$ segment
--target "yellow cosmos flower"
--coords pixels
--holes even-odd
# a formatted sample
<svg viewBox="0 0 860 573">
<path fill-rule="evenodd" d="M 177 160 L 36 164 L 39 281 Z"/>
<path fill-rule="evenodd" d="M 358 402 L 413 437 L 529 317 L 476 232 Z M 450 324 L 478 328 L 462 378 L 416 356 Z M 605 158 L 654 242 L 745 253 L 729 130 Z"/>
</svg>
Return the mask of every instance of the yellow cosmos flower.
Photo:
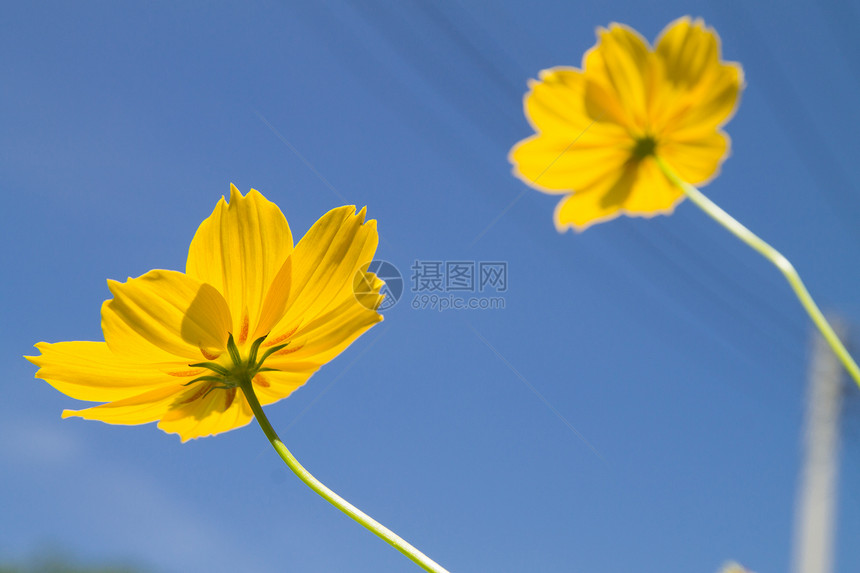
<svg viewBox="0 0 860 573">
<path fill-rule="evenodd" d="M 364 222 L 365 212 L 348 206 L 334 209 L 318 220 L 295 247 L 287 220 L 277 206 L 254 189 L 244 196 L 232 184 L 229 204 L 222 197 L 211 216 L 200 225 L 190 246 L 185 273 L 157 269 L 123 283 L 107 281 L 113 298 L 103 304 L 101 314 L 105 342 L 37 343 L 41 356 L 27 358 L 40 367 L 36 375 L 72 398 L 107 403 L 79 411 L 63 411 L 63 417 L 75 416 L 115 424 L 135 425 L 158 421 L 159 429 L 178 434 L 184 440 L 216 434 L 249 424 L 254 414 L 237 382 L 243 375 L 252 377 L 254 390 L 264 406 L 286 397 L 382 317 L 374 310 L 383 297 L 377 294 L 376 305 L 357 301 L 351 290 L 356 273 L 373 258 L 378 242 L 375 220 Z M 382 281 L 370 274 L 368 280 L 378 294 Z"/>
<path fill-rule="evenodd" d="M 555 209 L 555 225 L 560 232 L 570 227 L 580 231 L 595 223 L 610 220 L 621 214 L 646 217 L 671 213 L 683 196 L 682 190 L 667 179 L 655 161 L 655 155 L 664 160 L 685 182 L 702 185 L 714 177 L 730 149 L 729 137 L 719 129 L 733 116 L 743 84 L 743 73 L 740 64 L 721 61 L 719 36 L 700 19 L 685 17 L 672 22 L 659 36 L 654 49 L 634 30 L 618 23 L 597 31 L 598 42 L 583 58 L 582 69 L 558 67 L 542 71 L 524 100 L 525 113 L 537 134 L 517 144 L 508 155 L 517 177 L 543 192 L 567 195 Z"/>
<path fill-rule="evenodd" d="M 753 573 L 740 565 L 734 562 L 730 562 L 723 566 L 720 573 Z"/>
</svg>

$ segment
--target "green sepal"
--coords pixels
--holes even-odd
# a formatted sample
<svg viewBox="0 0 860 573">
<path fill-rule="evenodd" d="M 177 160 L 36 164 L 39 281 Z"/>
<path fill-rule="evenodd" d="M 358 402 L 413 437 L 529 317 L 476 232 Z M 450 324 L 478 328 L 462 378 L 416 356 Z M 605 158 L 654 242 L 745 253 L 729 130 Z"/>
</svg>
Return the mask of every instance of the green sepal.
<svg viewBox="0 0 860 573">
<path fill-rule="evenodd" d="M 209 369 L 223 376 L 227 376 L 231 373 L 226 368 L 216 363 L 212 362 L 206 362 L 202 363 L 190 364 L 189 367 L 197 368 L 201 367 Z"/>
<path fill-rule="evenodd" d="M 203 381 L 218 382 L 222 382 L 225 380 L 221 377 L 213 376 L 201 376 L 181 385 L 187 386 L 197 382 Z"/>
<path fill-rule="evenodd" d="M 250 350 L 247 362 L 250 364 L 256 364 L 258 350 L 260 346 L 266 338 L 266 334 L 253 342 Z"/>
<path fill-rule="evenodd" d="M 255 369 L 258 371 L 266 359 L 272 354 L 288 346 L 289 342 L 281 345 L 275 346 L 267 350 L 255 365 Z"/>
<path fill-rule="evenodd" d="M 228 338 L 227 347 L 228 351 L 235 366 L 241 366 L 243 363 L 238 349 L 233 338 L 232 332 L 230 333 Z"/>
</svg>

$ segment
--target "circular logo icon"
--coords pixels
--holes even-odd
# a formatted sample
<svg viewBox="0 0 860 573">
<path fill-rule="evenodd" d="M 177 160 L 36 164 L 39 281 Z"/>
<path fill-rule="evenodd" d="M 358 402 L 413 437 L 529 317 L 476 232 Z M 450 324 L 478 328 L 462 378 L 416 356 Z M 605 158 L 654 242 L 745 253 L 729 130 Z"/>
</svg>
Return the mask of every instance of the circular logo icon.
<svg viewBox="0 0 860 573">
<path fill-rule="evenodd" d="M 394 306 L 402 295 L 404 286 L 402 276 L 399 271 L 392 263 L 381 260 L 376 260 L 364 265 L 356 272 L 353 282 L 353 291 L 356 299 L 367 308 L 383 312 Z M 383 285 L 376 290 L 373 277 L 373 276 L 384 281 Z M 380 302 L 379 298 L 380 294 L 384 296 Z"/>
</svg>

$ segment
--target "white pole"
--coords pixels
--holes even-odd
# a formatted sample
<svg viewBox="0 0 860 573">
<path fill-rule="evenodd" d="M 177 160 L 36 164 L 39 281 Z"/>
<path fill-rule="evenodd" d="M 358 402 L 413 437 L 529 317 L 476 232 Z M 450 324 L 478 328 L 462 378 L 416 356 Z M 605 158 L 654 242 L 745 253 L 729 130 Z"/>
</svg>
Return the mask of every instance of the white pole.
<svg viewBox="0 0 860 573">
<path fill-rule="evenodd" d="M 821 336 L 816 332 L 812 346 L 812 353 L 803 444 L 803 467 L 796 499 L 793 568 L 793 573 L 832 573 L 835 535 L 835 525 L 839 459 L 839 422 L 843 387 L 844 371 L 838 360 Z M 844 341 L 844 329 L 837 321 L 833 321 L 836 332 Z"/>
</svg>

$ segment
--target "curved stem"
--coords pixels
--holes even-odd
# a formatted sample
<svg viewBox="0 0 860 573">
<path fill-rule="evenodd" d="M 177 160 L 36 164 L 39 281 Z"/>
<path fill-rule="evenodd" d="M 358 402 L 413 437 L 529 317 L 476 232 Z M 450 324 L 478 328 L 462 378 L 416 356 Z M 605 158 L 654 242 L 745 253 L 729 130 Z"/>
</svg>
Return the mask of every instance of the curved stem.
<svg viewBox="0 0 860 573">
<path fill-rule="evenodd" d="M 657 164 L 669 180 L 680 188 L 692 202 L 729 231 L 767 259 L 780 270 L 788 282 L 802 305 L 822 335 L 856 383 L 860 386 L 860 369 L 812 298 L 794 267 L 783 255 L 740 223 L 709 199 L 695 187 L 684 181 L 659 157 L 655 157 Z"/>
<path fill-rule="evenodd" d="M 240 385 L 259 424 L 274 448 L 285 463 L 299 478 L 314 491 L 333 505 L 391 545 L 425 570 L 434 573 L 448 573 L 448 571 L 426 556 L 413 546 L 335 493 L 309 473 L 296 459 L 280 439 L 265 415 L 261 405 L 253 389 L 250 377 L 246 375 L 241 378 Z"/>
</svg>

